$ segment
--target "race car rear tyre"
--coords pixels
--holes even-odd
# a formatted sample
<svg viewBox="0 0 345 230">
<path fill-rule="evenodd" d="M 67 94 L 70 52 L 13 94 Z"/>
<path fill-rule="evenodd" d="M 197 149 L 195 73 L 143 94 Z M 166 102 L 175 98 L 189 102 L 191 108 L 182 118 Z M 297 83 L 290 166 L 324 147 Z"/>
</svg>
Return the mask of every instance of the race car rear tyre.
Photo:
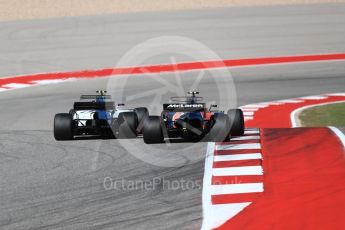
<svg viewBox="0 0 345 230">
<path fill-rule="evenodd" d="M 145 107 L 138 107 L 140 108 L 135 108 L 134 111 L 136 113 L 138 120 L 137 134 L 138 133 L 142 133 L 143 128 L 145 120 L 146 120 L 149 115 L 148 109 Z"/>
<path fill-rule="evenodd" d="M 227 114 L 230 120 L 230 134 L 233 136 L 242 136 L 244 133 L 245 126 L 244 123 L 244 118 L 243 113 L 241 109 L 230 109 Z"/>
<path fill-rule="evenodd" d="M 73 123 L 72 116 L 68 113 L 58 113 L 60 114 L 56 114 L 54 120 L 54 136 L 56 140 L 72 140 L 73 138 Z"/>
<path fill-rule="evenodd" d="M 152 144 L 163 143 L 164 141 L 163 127 L 163 123 L 160 116 L 149 116 L 146 120 L 144 124 L 143 131 L 143 138 L 145 143 L 148 144 Z"/>
<path fill-rule="evenodd" d="M 223 114 L 215 114 L 214 117 L 213 121 L 214 123 L 209 132 L 206 136 L 208 141 L 216 142 L 220 142 L 225 141 L 229 139 L 230 125 L 229 119 L 227 115 Z"/>
<path fill-rule="evenodd" d="M 136 138 L 137 136 L 136 127 L 137 129 L 138 121 L 136 113 L 132 112 L 123 112 L 119 114 L 118 119 L 119 124 L 118 125 L 118 138 L 123 138 L 121 139 L 128 138 Z"/>
<path fill-rule="evenodd" d="M 74 109 L 70 109 L 69 112 L 69 114 L 73 116 L 75 114 L 75 110 Z"/>
</svg>

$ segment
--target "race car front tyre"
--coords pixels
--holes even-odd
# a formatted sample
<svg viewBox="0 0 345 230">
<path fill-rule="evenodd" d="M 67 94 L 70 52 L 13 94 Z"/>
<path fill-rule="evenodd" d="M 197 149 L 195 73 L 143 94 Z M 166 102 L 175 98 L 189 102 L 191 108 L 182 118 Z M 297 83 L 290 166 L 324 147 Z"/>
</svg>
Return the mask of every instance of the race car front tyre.
<svg viewBox="0 0 345 230">
<path fill-rule="evenodd" d="M 224 114 L 215 114 L 214 117 L 213 121 L 214 123 L 211 128 L 209 132 L 206 136 L 208 141 L 219 142 L 225 141 L 228 140 L 229 136 L 230 128 L 230 124 L 228 116 Z"/>
<path fill-rule="evenodd" d="M 118 138 L 124 139 L 125 138 L 136 138 L 137 136 L 136 127 L 137 129 L 138 121 L 136 113 L 132 112 L 123 112 L 119 114 L 118 121 Z"/>
<path fill-rule="evenodd" d="M 54 136 L 56 140 L 72 140 L 73 138 L 73 123 L 72 116 L 68 113 L 58 113 L 60 114 L 56 114 L 54 120 Z"/>
<path fill-rule="evenodd" d="M 145 143 L 148 144 L 152 144 L 163 143 L 164 141 L 163 126 L 162 121 L 160 116 L 149 116 L 146 120 L 144 124 L 143 131 L 143 138 Z"/>
<path fill-rule="evenodd" d="M 230 109 L 227 114 L 230 120 L 230 134 L 233 136 L 242 136 L 244 133 L 245 126 L 244 123 L 244 118 L 243 113 L 241 109 Z"/>
<path fill-rule="evenodd" d="M 138 107 L 140 108 L 135 108 L 134 111 L 136 113 L 138 120 L 137 134 L 138 133 L 142 133 L 143 128 L 145 120 L 146 120 L 149 115 L 148 109 L 145 107 Z"/>
</svg>

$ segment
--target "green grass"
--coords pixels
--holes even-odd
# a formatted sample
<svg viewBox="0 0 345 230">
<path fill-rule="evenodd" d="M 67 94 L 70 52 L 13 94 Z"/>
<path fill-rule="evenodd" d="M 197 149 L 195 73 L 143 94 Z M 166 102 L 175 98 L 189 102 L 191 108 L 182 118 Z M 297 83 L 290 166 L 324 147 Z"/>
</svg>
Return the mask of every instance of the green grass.
<svg viewBox="0 0 345 230">
<path fill-rule="evenodd" d="M 299 114 L 299 118 L 301 122 L 302 126 L 311 127 L 334 126 L 345 126 L 345 101 L 344 103 L 340 103 L 332 104 L 321 106 L 313 107 L 309 109 L 304 110 Z"/>
</svg>

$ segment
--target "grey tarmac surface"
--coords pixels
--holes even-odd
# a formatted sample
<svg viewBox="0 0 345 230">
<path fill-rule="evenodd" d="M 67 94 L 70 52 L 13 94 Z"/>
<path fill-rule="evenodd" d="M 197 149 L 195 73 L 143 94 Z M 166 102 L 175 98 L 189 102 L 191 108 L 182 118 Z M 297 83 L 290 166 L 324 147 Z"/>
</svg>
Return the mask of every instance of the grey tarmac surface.
<svg viewBox="0 0 345 230">
<path fill-rule="evenodd" d="M 180 77 L 174 74 L 131 76 L 124 87 L 119 88 L 126 76 L 121 77 L 74 81 L 58 84 L 1 92 L 0 149 L 0 229 L 200 229 L 202 216 L 200 184 L 203 176 L 204 157 L 207 143 L 176 143 L 147 147 L 140 138 L 126 142 L 119 140 L 86 140 L 55 142 L 52 132 L 54 113 L 68 111 L 80 94 L 92 92 L 97 89 L 111 87 L 115 94 L 120 88 L 125 101 L 132 106 L 151 105 L 153 99 L 149 96 L 133 100 L 127 98 L 139 93 L 161 88 L 163 82 L 172 84 L 185 91 L 196 86 L 207 100 L 236 105 L 326 93 L 345 92 L 345 62 L 323 62 L 230 69 L 237 96 L 225 102 L 222 95 L 232 92 L 219 92 L 217 86 L 231 84 L 230 77 L 218 76 L 219 70 L 180 73 Z M 187 36 L 206 44 L 222 58 L 231 58 L 337 52 L 345 52 L 345 4 L 325 4 L 324 5 L 239 8 L 156 13 L 145 13 L 0 23 L 1 76 L 42 72 L 102 68 L 114 66 L 124 53 L 135 45 L 149 38 L 165 35 Z M 152 189 L 145 189 L 140 185 L 133 189 L 127 187 L 108 190 L 102 186 L 107 176 L 116 181 L 161 181 Z M 180 187 L 176 190 L 167 186 L 169 182 L 182 180 L 193 182 L 192 188 L 187 189 Z M 149 59 L 146 63 L 166 63 L 172 61 L 167 56 Z M 162 94 L 162 101 L 177 93 L 172 86 Z M 176 56 L 177 61 L 189 60 L 187 56 Z M 157 103 L 150 107 L 152 113 L 157 113 Z M 178 84 L 180 78 L 183 88 Z"/>
<path fill-rule="evenodd" d="M 214 51 L 222 58 L 234 58 L 322 53 L 345 52 L 344 40 L 345 36 L 345 4 L 328 4 L 258 7 L 239 7 L 219 9 L 178 11 L 174 12 L 155 12 L 55 19 L 37 20 L 0 23 L 0 76 L 45 72 L 73 71 L 86 69 L 105 68 L 115 66 L 121 57 L 130 49 L 148 39 L 163 36 L 183 36 L 200 41 Z M 170 59 L 160 57 L 147 61 L 151 63 L 168 63 Z M 179 57 L 178 61 L 190 60 L 185 57 Z"/>
</svg>

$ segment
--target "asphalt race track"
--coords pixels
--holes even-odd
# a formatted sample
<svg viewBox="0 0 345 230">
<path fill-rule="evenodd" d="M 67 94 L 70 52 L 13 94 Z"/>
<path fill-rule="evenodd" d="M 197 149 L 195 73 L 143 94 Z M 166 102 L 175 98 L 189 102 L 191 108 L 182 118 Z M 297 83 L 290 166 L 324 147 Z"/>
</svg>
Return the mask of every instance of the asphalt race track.
<svg viewBox="0 0 345 230">
<path fill-rule="evenodd" d="M 54 113 L 67 112 L 80 94 L 93 92 L 98 89 L 111 88 L 114 94 L 121 89 L 121 95 L 128 97 L 159 88 L 164 81 L 175 85 L 180 78 L 183 92 L 196 86 L 207 100 L 221 102 L 226 92 L 219 92 L 217 86 L 231 83 L 226 76 L 218 76 L 219 70 L 181 72 L 179 77 L 172 73 L 156 75 L 130 76 L 73 81 L 62 83 L 1 92 L 0 147 L 0 229 L 198 229 L 202 221 L 201 190 L 198 186 L 188 189 L 166 189 L 163 183 L 157 183 L 155 189 L 104 189 L 103 182 L 106 177 L 121 181 L 164 179 L 170 181 L 182 179 L 202 184 L 204 161 L 207 143 L 175 143 L 151 147 L 147 147 L 140 138 L 130 142 L 115 140 L 85 140 L 58 142 L 54 140 L 52 131 Z M 345 52 L 345 4 L 324 4 L 320 5 L 238 8 L 156 13 L 143 13 L 0 23 L 0 77 L 41 72 L 55 72 L 113 67 L 130 48 L 148 39 L 160 36 L 184 36 L 205 44 L 222 58 L 237 58 Z M 238 106 L 250 103 L 344 91 L 345 81 L 345 66 L 343 61 L 278 65 L 230 69 L 234 84 L 228 88 L 236 91 L 236 97 L 224 103 Z M 127 98 L 128 104 L 132 107 L 152 104 L 152 97 L 140 97 L 132 101 Z M 146 64 L 170 63 L 169 55 L 146 59 Z M 190 61 L 189 56 L 174 54 L 177 62 Z M 169 90 L 161 96 L 163 101 L 176 93 Z M 159 103 L 152 105 L 152 113 L 158 113 Z M 120 87 L 126 77 L 128 81 L 125 86 Z"/>
<path fill-rule="evenodd" d="M 283 56 L 301 54 L 332 53 L 344 52 L 344 4 L 320 4 L 320 5 L 235 8 L 227 8 L 216 10 L 207 10 L 126 14 L 116 15 L 27 21 L 1 23 L 0 27 L 1 33 L 1 54 L 0 75 L 4 76 L 42 72 L 54 72 L 101 68 L 114 66 L 123 55 L 134 46 L 148 39 L 163 36 L 183 36 L 197 40 L 208 46 L 222 58 L 231 58 L 269 56 Z M 166 63 L 171 61 L 165 57 L 149 61 L 153 63 Z M 178 61 L 183 61 L 182 57 Z"/>
</svg>

